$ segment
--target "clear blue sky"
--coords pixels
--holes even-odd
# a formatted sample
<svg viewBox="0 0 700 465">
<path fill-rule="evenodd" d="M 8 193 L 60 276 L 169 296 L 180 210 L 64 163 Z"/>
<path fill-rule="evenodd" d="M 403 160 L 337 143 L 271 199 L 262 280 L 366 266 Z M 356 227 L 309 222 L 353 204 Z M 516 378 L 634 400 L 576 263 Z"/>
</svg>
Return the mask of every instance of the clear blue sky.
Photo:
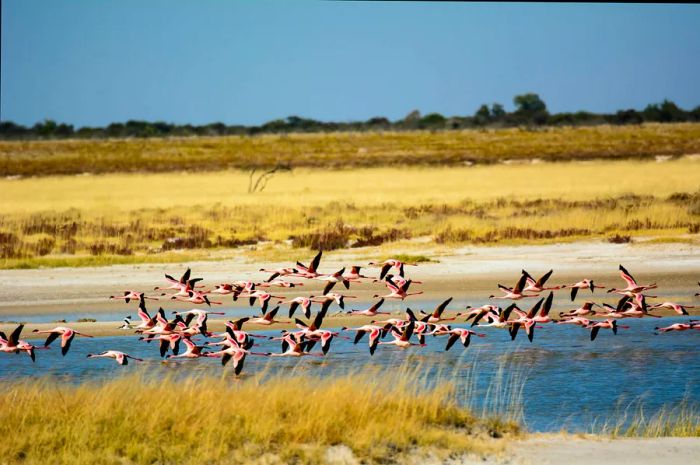
<svg viewBox="0 0 700 465">
<path fill-rule="evenodd" d="M 230 124 L 257 124 L 290 115 L 337 121 L 364 120 L 377 115 L 397 119 L 414 109 L 448 115 L 472 115 L 481 103 L 501 102 L 510 110 L 514 94 L 537 91 L 553 112 L 585 110 L 603 112 L 639 107 L 668 98 L 687 109 L 700 105 L 700 5 L 419 3 L 393 2 L 272 1 L 152 0 L 3 0 L 2 5 L 1 118 L 28 125 L 47 118 L 80 126 L 139 119 L 199 124 L 220 121 Z"/>
</svg>

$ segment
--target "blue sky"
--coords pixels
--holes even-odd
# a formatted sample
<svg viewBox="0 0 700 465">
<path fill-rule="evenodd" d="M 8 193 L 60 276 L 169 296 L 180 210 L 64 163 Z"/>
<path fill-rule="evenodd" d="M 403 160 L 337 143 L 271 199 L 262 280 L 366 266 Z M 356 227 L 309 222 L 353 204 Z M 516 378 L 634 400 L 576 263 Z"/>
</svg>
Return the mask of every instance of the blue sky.
<svg viewBox="0 0 700 465">
<path fill-rule="evenodd" d="M 481 103 L 499 102 L 511 109 L 514 94 L 537 91 L 553 112 L 585 110 L 603 112 L 640 107 L 667 98 L 688 109 L 700 105 L 700 5 L 438 3 L 298 1 L 126 0 L 3 0 L 2 7 L 1 118 L 29 125 L 47 118 L 80 126 L 139 119 L 199 124 L 220 121 L 230 124 L 257 124 L 290 115 L 337 121 L 364 120 L 377 115 L 399 120 L 413 109 L 450 115 L 472 115 Z"/>
</svg>

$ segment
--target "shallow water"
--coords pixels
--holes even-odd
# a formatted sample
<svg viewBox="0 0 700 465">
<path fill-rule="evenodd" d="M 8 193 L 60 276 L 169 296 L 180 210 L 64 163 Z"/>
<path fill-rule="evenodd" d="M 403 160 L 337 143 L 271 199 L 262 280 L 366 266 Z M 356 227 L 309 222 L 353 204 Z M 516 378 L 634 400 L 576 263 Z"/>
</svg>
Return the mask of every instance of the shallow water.
<svg viewBox="0 0 700 465">
<path fill-rule="evenodd" d="M 685 321 L 687 316 L 661 319 L 623 320 L 630 329 L 619 329 L 617 336 L 608 330 L 601 331 L 595 341 L 590 341 L 590 331 L 578 327 L 550 324 L 536 330 L 533 344 L 521 333 L 513 343 L 506 330 L 483 328 L 484 338 L 473 337 L 471 345 L 466 349 L 457 343 L 448 353 L 444 351 L 446 337 L 428 337 L 426 347 L 403 350 L 390 346 L 380 346 L 373 357 L 369 356 L 366 339 L 354 346 L 350 340 L 335 339 L 327 357 L 313 357 L 272 359 L 248 356 L 243 373 L 254 373 L 262 370 L 306 372 L 311 374 L 328 375 L 351 369 L 362 371 L 379 366 L 387 377 L 397 373 L 403 363 L 418 364 L 433 377 L 437 375 L 454 381 L 458 388 L 469 389 L 460 400 L 480 412 L 484 406 L 496 408 L 493 395 L 486 398 L 487 391 L 498 379 L 499 368 L 507 370 L 504 376 L 524 379 L 523 401 L 524 419 L 527 429 L 535 431 L 554 431 L 564 428 L 574 431 L 589 431 L 593 422 L 615 421 L 629 402 L 642 405 L 648 415 L 665 405 L 672 406 L 686 398 L 697 401 L 700 397 L 700 330 L 654 335 L 654 327 Z M 193 373 L 222 374 L 219 359 L 207 359 L 161 362 L 157 343 L 146 344 L 135 337 L 76 338 L 68 355 L 62 358 L 57 341 L 49 350 L 38 351 L 35 364 L 24 354 L 0 354 L 0 379 L 52 375 L 73 382 L 108 378 L 144 368 L 156 376 L 174 373 L 184 376 Z M 86 353 L 117 349 L 148 360 L 121 368 L 112 359 L 86 359 Z M 260 345 L 253 350 L 261 352 L 279 352 L 279 341 L 255 339 Z M 255 331 L 255 334 L 278 335 L 279 330 Z M 233 377 L 231 366 L 226 371 Z"/>
</svg>

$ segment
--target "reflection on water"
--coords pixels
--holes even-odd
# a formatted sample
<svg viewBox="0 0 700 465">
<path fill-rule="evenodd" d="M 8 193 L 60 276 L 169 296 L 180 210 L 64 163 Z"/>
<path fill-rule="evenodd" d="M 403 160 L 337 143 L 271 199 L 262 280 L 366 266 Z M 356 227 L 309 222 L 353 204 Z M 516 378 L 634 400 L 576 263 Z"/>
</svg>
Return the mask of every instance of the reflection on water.
<svg viewBox="0 0 700 465">
<path fill-rule="evenodd" d="M 272 373 L 308 373 L 329 376 L 350 370 L 376 370 L 389 377 L 405 362 L 419 363 L 431 378 L 438 373 L 453 380 L 459 388 L 467 389 L 469 398 L 462 399 L 474 408 L 481 408 L 485 394 L 499 369 L 505 366 L 524 378 L 523 403 L 526 426 L 531 430 L 550 431 L 566 428 L 572 430 L 588 430 L 594 421 L 602 422 L 630 401 L 639 401 L 647 413 L 652 413 L 665 404 L 676 404 L 686 397 L 696 400 L 700 399 L 700 330 L 654 335 L 653 328 L 661 322 L 656 319 L 625 321 L 631 327 L 615 336 L 609 331 L 602 331 L 594 343 L 589 340 L 590 331 L 567 325 L 550 325 L 537 331 L 533 344 L 522 335 L 513 343 L 506 331 L 488 328 L 486 339 L 475 338 L 469 348 L 464 349 L 458 344 L 444 353 L 445 337 L 427 338 L 427 347 L 403 350 L 381 345 L 373 357 L 369 356 L 366 339 L 356 346 L 346 339 L 334 339 L 330 353 L 325 358 L 275 359 L 249 356 L 243 372 L 252 373 L 267 370 Z M 155 377 L 173 373 L 184 376 L 194 373 L 219 375 L 223 372 L 218 359 L 206 359 L 163 362 L 158 356 L 158 343 L 146 343 L 130 337 L 105 337 L 96 339 L 76 338 L 69 354 L 62 358 L 57 341 L 50 350 L 37 352 L 37 362 L 33 364 L 26 355 L 0 354 L 0 379 L 50 375 L 73 382 L 108 378 L 143 368 Z M 148 360 L 122 368 L 110 359 L 86 359 L 86 353 L 115 348 Z M 279 351 L 279 341 L 257 340 L 256 352 Z M 663 318 L 664 326 L 687 318 Z M 255 332 L 278 336 L 278 330 Z M 225 367 L 227 376 L 233 376 L 231 367 Z"/>
</svg>

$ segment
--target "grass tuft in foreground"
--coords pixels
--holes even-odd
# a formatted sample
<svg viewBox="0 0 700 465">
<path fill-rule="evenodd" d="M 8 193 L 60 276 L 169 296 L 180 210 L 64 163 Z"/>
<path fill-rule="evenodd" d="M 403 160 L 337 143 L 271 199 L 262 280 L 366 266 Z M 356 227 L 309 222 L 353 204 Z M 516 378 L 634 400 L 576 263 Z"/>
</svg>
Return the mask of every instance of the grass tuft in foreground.
<svg viewBox="0 0 700 465">
<path fill-rule="evenodd" d="M 617 420 L 613 423 L 607 423 L 595 429 L 597 433 L 609 435 L 613 437 L 700 437 L 700 405 L 687 399 L 674 406 L 662 408 L 654 414 L 646 414 L 641 405 L 635 408 L 630 406 L 623 412 L 617 415 Z"/>
<path fill-rule="evenodd" d="M 355 457 L 366 462 L 392 463 L 417 450 L 445 457 L 450 454 L 499 452 L 503 444 L 490 438 L 517 433 L 519 428 L 512 423 L 480 420 L 459 406 L 452 383 L 425 384 L 416 370 L 403 369 L 389 381 L 386 377 L 350 374 L 329 378 L 293 374 L 286 376 L 258 375 L 245 379 L 194 377 L 178 380 L 171 378 L 151 380 L 137 374 L 110 381 L 86 383 L 79 386 L 64 384 L 53 379 L 10 383 L 0 394 L 0 456 L 9 463 L 45 463 L 48 456 L 55 463 L 83 464 L 110 463 L 322 463 L 329 447 L 343 445 L 351 449 Z"/>
</svg>

